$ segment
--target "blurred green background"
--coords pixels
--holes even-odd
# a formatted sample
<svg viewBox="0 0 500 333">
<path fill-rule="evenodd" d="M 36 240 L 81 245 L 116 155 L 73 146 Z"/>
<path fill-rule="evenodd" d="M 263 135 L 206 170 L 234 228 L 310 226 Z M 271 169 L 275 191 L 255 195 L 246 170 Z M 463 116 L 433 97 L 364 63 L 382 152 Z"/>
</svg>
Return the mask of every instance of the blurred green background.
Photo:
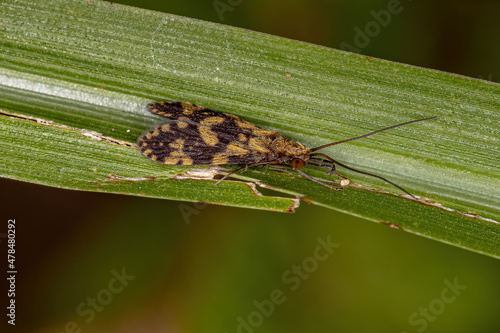
<svg viewBox="0 0 500 333">
<path fill-rule="evenodd" d="M 498 312 L 500 305 L 500 266 L 497 260 L 344 214 L 303 203 L 293 215 L 242 209 L 55 189 L 1 179 L 0 195 L 5 218 L 16 218 L 19 274 L 17 288 L 18 322 L 14 330 L 26 332 L 246 332 L 500 332 Z M 362 40 L 355 35 L 376 20 L 373 15 L 392 6 L 394 1 L 295 0 L 286 2 L 257 0 L 183 1 L 122 0 L 121 3 L 235 26 L 336 48 L 349 44 L 365 55 L 496 81 L 500 80 L 500 25 L 498 19 L 499 1 L 401 1 L 398 13 L 372 37 Z M 318 239 L 335 243 L 329 254 Z M 1 247 L 6 244 L 4 234 L 0 234 Z"/>
</svg>

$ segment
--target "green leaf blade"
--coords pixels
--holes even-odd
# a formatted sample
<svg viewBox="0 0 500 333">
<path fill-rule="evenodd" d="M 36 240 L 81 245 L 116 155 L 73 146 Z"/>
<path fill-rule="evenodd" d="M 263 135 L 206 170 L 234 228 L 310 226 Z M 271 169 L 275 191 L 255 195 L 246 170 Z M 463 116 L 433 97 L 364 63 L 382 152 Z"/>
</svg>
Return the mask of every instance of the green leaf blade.
<svg viewBox="0 0 500 333">
<path fill-rule="evenodd" d="M 311 147 L 360 135 L 405 121 L 433 116 L 439 119 L 410 125 L 364 139 L 325 149 L 325 153 L 350 166 L 388 178 L 414 194 L 436 203 L 432 206 L 381 193 L 401 194 L 399 190 L 376 179 L 339 169 L 354 185 L 343 192 L 332 191 L 287 172 L 253 170 L 234 176 L 247 182 L 258 181 L 265 186 L 325 207 L 344 211 L 432 238 L 493 256 L 499 257 L 500 178 L 499 161 L 500 86 L 493 83 L 356 55 L 313 45 L 221 25 L 104 2 L 22 1 L 6 0 L 0 6 L 0 92 L 2 177 L 78 190 L 109 192 L 291 212 L 298 202 L 295 198 L 259 195 L 246 183 L 223 182 L 214 188 L 214 180 L 178 180 L 178 176 L 193 168 L 168 167 L 147 161 L 133 146 L 138 136 L 160 120 L 145 110 L 144 106 L 154 100 L 177 100 L 186 101 L 234 114 L 265 128 L 276 130 Z M 303 171 L 326 180 L 326 175 L 310 166 Z M 360 190 L 355 183 L 379 192 Z M 150 176 L 155 180 L 140 180 Z"/>
</svg>

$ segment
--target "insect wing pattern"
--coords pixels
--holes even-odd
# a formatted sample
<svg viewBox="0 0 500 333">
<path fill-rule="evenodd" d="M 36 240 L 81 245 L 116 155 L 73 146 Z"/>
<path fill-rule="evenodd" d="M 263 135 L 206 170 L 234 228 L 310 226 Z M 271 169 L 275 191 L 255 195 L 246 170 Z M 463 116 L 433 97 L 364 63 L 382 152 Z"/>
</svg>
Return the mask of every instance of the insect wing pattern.
<svg viewBox="0 0 500 333">
<path fill-rule="evenodd" d="M 160 102 L 147 105 L 150 112 L 172 120 L 170 122 L 158 125 L 142 135 L 138 141 L 138 147 L 143 154 L 152 160 L 169 165 L 192 165 L 251 164 L 264 161 L 271 152 L 263 138 L 277 135 L 276 133 L 262 129 L 233 115 L 223 113 L 185 102 Z"/>
</svg>

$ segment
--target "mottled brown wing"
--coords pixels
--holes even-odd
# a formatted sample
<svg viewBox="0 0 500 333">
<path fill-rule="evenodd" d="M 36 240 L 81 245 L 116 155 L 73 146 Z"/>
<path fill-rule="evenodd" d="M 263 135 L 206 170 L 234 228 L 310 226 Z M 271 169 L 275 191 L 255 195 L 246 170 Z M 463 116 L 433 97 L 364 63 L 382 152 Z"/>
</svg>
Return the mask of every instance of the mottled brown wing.
<svg viewBox="0 0 500 333">
<path fill-rule="evenodd" d="M 151 112 L 173 120 L 167 123 L 158 125 L 142 135 L 138 141 L 138 146 L 142 154 L 155 161 L 170 165 L 206 165 L 239 164 L 248 165 L 265 159 L 270 153 L 265 138 L 276 133 L 260 128 L 235 116 L 212 110 L 184 102 L 160 102 L 147 105 Z"/>
</svg>

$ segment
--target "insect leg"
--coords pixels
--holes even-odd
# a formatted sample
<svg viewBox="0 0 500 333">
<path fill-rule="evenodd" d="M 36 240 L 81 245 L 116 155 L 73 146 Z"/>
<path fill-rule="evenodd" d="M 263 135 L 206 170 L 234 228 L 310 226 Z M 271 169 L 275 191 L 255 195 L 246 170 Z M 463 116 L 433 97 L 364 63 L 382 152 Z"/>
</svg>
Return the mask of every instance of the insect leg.
<svg viewBox="0 0 500 333">
<path fill-rule="evenodd" d="M 232 171 L 224 176 L 215 183 L 215 185 L 217 185 L 222 181 L 224 180 L 231 175 L 234 174 L 239 171 L 243 169 L 245 169 L 245 172 L 248 166 L 246 165 L 243 166 L 237 169 Z"/>
<path fill-rule="evenodd" d="M 353 171 L 373 177 L 377 178 L 386 182 L 392 185 L 401 190 L 413 198 L 416 199 L 416 197 L 400 186 L 391 181 L 390 181 L 383 177 L 373 174 L 356 169 L 348 166 L 335 160 L 332 158 L 324 154 L 320 153 L 315 153 L 310 155 L 310 156 L 314 156 L 318 155 L 324 157 L 329 160 L 333 163 L 337 164 L 349 170 Z"/>
<path fill-rule="evenodd" d="M 334 162 L 327 162 L 327 160 L 322 159 L 313 157 L 312 156 L 307 163 L 307 165 L 311 165 L 320 167 L 324 168 L 328 170 L 325 174 L 328 174 L 330 179 L 333 174 L 334 174 L 340 178 L 340 179 L 344 180 L 343 185 L 347 185 L 349 183 L 349 179 L 346 177 L 336 172 L 336 167 Z M 309 162 L 312 160 L 314 162 Z"/>
<path fill-rule="evenodd" d="M 298 169 L 294 168 L 291 166 L 290 165 L 278 164 L 279 165 L 275 165 L 275 167 L 291 169 L 296 171 L 301 175 L 309 179 L 310 180 L 315 182 L 321 185 L 331 189 L 338 190 L 345 190 L 343 189 L 345 188 L 327 184 L 305 173 Z"/>
<path fill-rule="evenodd" d="M 264 164 L 268 165 L 268 163 L 266 162 L 264 163 L 257 163 L 246 165 L 243 166 L 232 171 L 224 176 L 215 183 L 215 185 L 217 185 L 231 175 L 236 173 L 244 169 L 242 172 L 244 172 L 249 168 L 247 167 L 251 167 Z"/>
</svg>

